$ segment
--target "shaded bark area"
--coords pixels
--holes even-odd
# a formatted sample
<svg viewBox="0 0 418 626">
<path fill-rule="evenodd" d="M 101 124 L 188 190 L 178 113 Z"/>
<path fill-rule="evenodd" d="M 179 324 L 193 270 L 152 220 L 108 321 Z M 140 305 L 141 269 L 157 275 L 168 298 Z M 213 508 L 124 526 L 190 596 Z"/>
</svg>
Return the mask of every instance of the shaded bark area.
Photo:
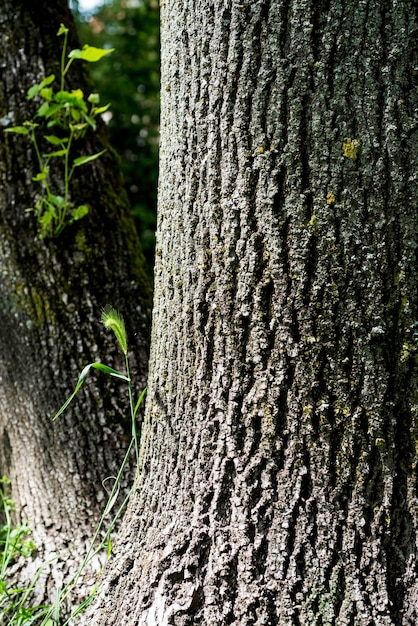
<svg viewBox="0 0 418 626">
<path fill-rule="evenodd" d="M 86 624 L 167 625 L 388 625 L 413 624 L 418 621 L 417 554 L 417 231 L 416 142 L 414 72 L 416 6 L 411 2 L 263 0 L 247 2 L 165 1 L 162 6 L 162 145 L 151 364 L 140 481 L 102 585 L 102 599 L 87 618 Z"/>
<path fill-rule="evenodd" d="M 89 362 L 101 361 L 117 368 L 124 368 L 124 363 L 112 334 L 104 330 L 100 322 L 101 309 L 107 304 L 116 306 L 125 319 L 132 352 L 131 363 L 137 393 L 143 388 L 147 371 L 150 310 L 150 284 L 115 158 L 110 151 L 99 161 L 79 170 L 74 185 L 73 200 L 90 205 L 89 216 L 67 228 L 58 239 L 39 239 L 35 217 L 24 210 L 33 204 L 36 188 L 31 178 L 37 173 L 35 156 L 29 144 L 20 137 L 0 133 L 0 470 L 10 478 L 17 516 L 30 524 L 39 555 L 23 575 L 22 583 L 29 582 L 36 568 L 44 565 L 38 588 L 38 600 L 51 600 L 68 575 L 75 572 L 102 512 L 107 495 L 103 480 L 116 474 L 130 440 L 129 400 L 125 389 L 100 375 L 80 392 L 78 397 L 59 421 L 52 423 L 52 417 L 73 390 L 81 369 Z M 62 41 L 56 35 L 61 21 L 70 29 L 70 48 L 77 47 L 73 22 L 65 1 L 36 2 L 3 1 L 0 19 L 0 116 L 2 125 L 16 125 L 33 118 L 37 104 L 26 100 L 26 90 L 51 72 L 58 76 Z M 93 143 L 88 134 L 79 149 L 81 154 L 91 154 L 105 147 L 106 137 L 102 128 Z M 69 76 L 69 88 L 87 88 L 82 64 L 74 64 Z M 58 559 L 45 564 L 57 554 Z"/>
</svg>

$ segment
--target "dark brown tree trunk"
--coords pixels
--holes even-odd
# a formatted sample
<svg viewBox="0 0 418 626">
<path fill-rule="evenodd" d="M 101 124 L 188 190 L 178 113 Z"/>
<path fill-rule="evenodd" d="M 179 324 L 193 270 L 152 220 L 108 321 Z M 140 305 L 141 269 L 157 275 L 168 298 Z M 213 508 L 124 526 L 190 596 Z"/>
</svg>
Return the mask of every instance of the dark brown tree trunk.
<svg viewBox="0 0 418 626">
<path fill-rule="evenodd" d="M 416 106 L 416 2 L 261 0 L 194 2 L 187 0 L 162 2 L 162 139 L 155 295 L 148 401 L 142 443 L 142 474 L 102 585 L 102 599 L 88 615 L 86 624 L 136 626 L 197 625 L 412 625 L 418 623 L 417 537 L 417 258 L 418 242 L 416 126 L 412 116 Z"/>
<path fill-rule="evenodd" d="M 100 324 L 101 308 L 110 303 L 124 315 L 129 335 L 133 373 L 137 392 L 145 385 L 150 311 L 150 284 L 116 163 L 110 151 L 99 160 L 78 170 L 73 200 L 90 205 L 89 215 L 68 228 L 56 239 L 39 239 L 35 217 L 24 209 L 33 205 L 36 188 L 31 178 L 37 173 L 33 151 L 21 137 L 0 132 L 0 472 L 10 477 L 17 516 L 29 523 L 40 556 L 33 563 L 32 571 L 56 554 L 60 558 L 45 566 L 38 587 L 38 600 L 51 598 L 68 574 L 74 572 L 84 554 L 104 505 L 106 494 L 102 481 L 117 471 L 130 440 L 129 402 L 124 388 L 101 375 L 85 387 L 63 417 L 53 424 L 52 417 L 72 391 L 82 368 L 89 362 L 100 361 L 114 367 L 123 367 L 114 339 Z M 62 39 L 56 36 L 61 22 L 71 29 L 70 48 L 76 45 L 73 23 L 65 1 L 47 2 L 5 0 L 2 4 L 0 23 L 1 48 L 0 118 L 3 126 L 20 124 L 34 115 L 36 105 L 26 99 L 27 89 L 50 73 L 59 74 Z M 102 149 L 105 138 L 102 129 L 93 144 L 89 134 L 80 150 L 86 155 Z M 69 77 L 72 88 L 85 87 L 82 66 L 75 63 Z"/>
</svg>

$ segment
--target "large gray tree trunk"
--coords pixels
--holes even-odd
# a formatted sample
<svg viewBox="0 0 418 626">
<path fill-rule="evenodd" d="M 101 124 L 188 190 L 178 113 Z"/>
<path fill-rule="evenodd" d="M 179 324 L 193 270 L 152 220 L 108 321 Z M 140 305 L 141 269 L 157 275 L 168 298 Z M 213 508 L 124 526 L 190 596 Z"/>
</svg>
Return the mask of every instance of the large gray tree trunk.
<svg viewBox="0 0 418 626">
<path fill-rule="evenodd" d="M 125 390 L 102 375 L 84 388 L 64 416 L 52 424 L 52 417 L 74 388 L 79 373 L 87 363 L 98 360 L 115 367 L 123 367 L 114 339 L 100 324 L 101 308 L 107 304 L 117 307 L 125 317 L 132 348 L 132 365 L 138 392 L 146 381 L 150 289 L 143 259 L 115 161 L 109 152 L 99 161 L 80 169 L 74 192 L 76 202 L 90 205 L 90 215 L 63 232 L 58 239 L 38 239 L 35 217 L 24 209 L 33 205 L 36 188 L 31 178 L 37 173 L 34 154 L 22 137 L 0 132 L 0 473 L 10 477 L 17 518 L 29 522 L 39 554 L 26 578 L 41 564 L 55 555 L 61 556 L 45 567 L 38 586 L 38 599 L 50 600 L 67 575 L 73 573 L 84 554 L 104 505 L 106 494 L 102 481 L 117 471 L 130 440 L 129 404 Z M 19 124 L 33 115 L 35 104 L 26 100 L 27 89 L 50 73 L 58 74 L 62 39 L 55 36 L 62 21 L 71 29 L 71 47 L 75 47 L 74 28 L 65 0 L 36 2 L 8 0 L 2 3 L 0 22 L 0 63 L 2 74 L 0 86 L 0 115 L 3 125 Z M 85 85 L 80 65 L 74 64 L 70 76 L 71 88 Z M 92 146 L 88 135 L 80 153 L 91 154 L 102 147 L 103 136 Z"/>
<path fill-rule="evenodd" d="M 85 622 L 96 625 L 321 625 L 412 625 L 418 623 L 417 534 L 417 246 L 416 129 L 412 117 L 417 104 L 413 56 L 416 51 L 415 2 L 259 0 L 165 1 L 162 6 L 162 135 L 158 233 L 151 363 L 141 479 L 102 585 L 102 598 Z"/>
</svg>

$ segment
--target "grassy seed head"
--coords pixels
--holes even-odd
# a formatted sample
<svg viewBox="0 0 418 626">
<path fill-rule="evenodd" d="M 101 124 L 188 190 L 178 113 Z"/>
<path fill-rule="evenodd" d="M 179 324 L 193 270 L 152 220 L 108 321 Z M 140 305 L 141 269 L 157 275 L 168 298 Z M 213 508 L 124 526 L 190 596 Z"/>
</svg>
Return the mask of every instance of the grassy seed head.
<svg viewBox="0 0 418 626">
<path fill-rule="evenodd" d="M 110 305 L 106 305 L 102 311 L 101 319 L 106 328 L 111 329 L 114 333 L 125 355 L 127 354 L 127 337 L 124 320 L 118 312 Z"/>
</svg>

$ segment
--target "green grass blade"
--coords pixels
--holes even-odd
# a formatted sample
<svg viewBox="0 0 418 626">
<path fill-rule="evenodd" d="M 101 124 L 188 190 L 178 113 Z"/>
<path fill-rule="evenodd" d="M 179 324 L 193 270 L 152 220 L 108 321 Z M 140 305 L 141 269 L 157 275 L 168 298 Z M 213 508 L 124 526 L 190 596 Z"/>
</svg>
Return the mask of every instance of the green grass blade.
<svg viewBox="0 0 418 626">
<path fill-rule="evenodd" d="M 83 369 L 80 375 L 76 386 L 74 391 L 71 395 L 54 416 L 52 421 L 54 421 L 64 412 L 76 395 L 83 384 L 87 376 L 89 371 L 93 364 L 89 364 Z"/>
<path fill-rule="evenodd" d="M 120 372 L 101 363 L 93 363 L 92 367 L 110 375 L 123 380 L 127 382 L 129 382 L 129 377 L 128 379 L 125 375 Z"/>
<path fill-rule="evenodd" d="M 54 422 L 67 408 L 77 394 L 84 382 L 91 368 L 96 369 L 114 377 L 121 379 L 129 383 L 129 379 L 123 374 L 101 363 L 90 363 L 84 367 L 80 375 L 76 386 L 72 394 L 53 417 Z"/>
<path fill-rule="evenodd" d="M 107 151 L 103 150 L 98 153 L 92 155 L 79 157 L 73 160 L 73 168 L 81 166 L 97 159 Z"/>
<path fill-rule="evenodd" d="M 109 514 L 113 507 L 119 495 L 120 489 L 120 488 L 119 484 L 115 478 L 116 477 L 110 477 L 108 478 L 113 478 L 115 479 L 115 483 L 113 487 L 108 501 L 105 508 L 103 515 L 105 517 Z"/>
<path fill-rule="evenodd" d="M 147 388 L 144 388 L 136 404 L 134 411 L 133 417 L 135 418 L 138 410 L 146 394 L 147 390 Z"/>
</svg>

